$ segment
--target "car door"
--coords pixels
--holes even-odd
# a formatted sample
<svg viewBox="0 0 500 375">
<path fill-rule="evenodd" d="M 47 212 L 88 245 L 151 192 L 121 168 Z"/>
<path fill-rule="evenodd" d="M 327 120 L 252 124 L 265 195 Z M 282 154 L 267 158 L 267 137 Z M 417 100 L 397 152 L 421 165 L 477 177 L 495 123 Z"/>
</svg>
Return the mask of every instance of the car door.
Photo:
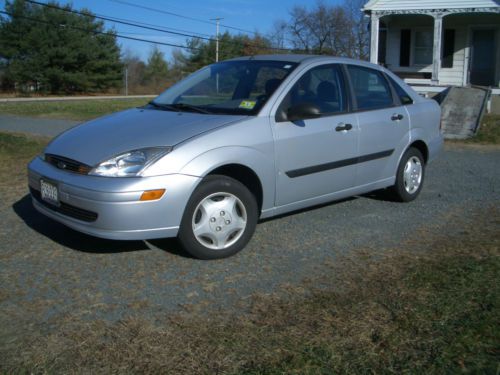
<svg viewBox="0 0 500 375">
<path fill-rule="evenodd" d="M 352 161 L 357 157 L 357 146 L 358 128 L 355 114 L 350 113 L 345 87 L 344 77 L 341 66 L 336 64 L 314 66 L 304 73 L 292 86 L 278 108 L 277 113 L 272 125 L 275 139 L 275 158 L 277 178 L 276 191 L 276 206 L 283 206 L 351 188 L 354 184 L 356 166 Z M 316 115 L 290 119 L 292 113 L 300 107 L 316 108 Z"/>
<path fill-rule="evenodd" d="M 409 142 L 409 128 L 410 124 L 407 111 L 400 103 L 398 96 L 394 93 L 384 73 L 378 70 L 356 65 L 348 65 L 347 68 L 354 105 L 356 110 L 359 127 L 359 148 L 358 165 L 355 186 L 362 186 L 382 181 L 391 178 L 395 175 L 399 159 Z"/>
</svg>

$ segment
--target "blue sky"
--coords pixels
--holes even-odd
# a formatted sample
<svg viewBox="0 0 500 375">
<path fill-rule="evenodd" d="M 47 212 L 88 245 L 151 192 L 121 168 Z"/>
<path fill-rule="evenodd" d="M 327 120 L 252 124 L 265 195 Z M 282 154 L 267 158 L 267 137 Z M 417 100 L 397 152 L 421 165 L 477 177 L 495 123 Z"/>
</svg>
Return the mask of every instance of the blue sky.
<svg viewBox="0 0 500 375">
<path fill-rule="evenodd" d="M 162 10 L 208 21 L 213 18 L 219 17 L 224 18 L 220 23 L 247 30 L 260 32 L 266 34 L 271 30 L 275 21 L 279 19 L 287 19 L 289 10 L 295 5 L 312 6 L 315 2 L 310 0 L 186 0 L 122 0 L 125 2 Z M 58 0 L 63 4 L 72 4 L 74 9 L 88 8 L 96 14 L 120 18 L 182 30 L 209 35 L 215 35 L 215 25 L 151 11 L 130 6 L 115 0 Z M 141 29 L 129 26 L 115 24 L 115 29 L 125 35 L 140 38 L 175 44 L 185 44 L 185 37 L 166 34 L 159 32 Z M 146 43 L 119 39 L 119 43 L 126 49 L 129 49 L 145 60 L 153 45 Z M 171 56 L 172 48 L 164 46 L 159 46 L 167 59 Z M 337 4 L 341 0 L 327 0 L 327 4 Z M 0 0 L 1 9 L 4 8 L 5 0 Z M 108 27 L 112 27 L 113 23 L 107 22 Z M 238 32 L 234 30 L 227 30 L 234 34 Z M 221 27 L 221 32 L 225 31 L 225 27 Z M 43 2 L 48 2 L 48 0 L 37 0 Z"/>
</svg>

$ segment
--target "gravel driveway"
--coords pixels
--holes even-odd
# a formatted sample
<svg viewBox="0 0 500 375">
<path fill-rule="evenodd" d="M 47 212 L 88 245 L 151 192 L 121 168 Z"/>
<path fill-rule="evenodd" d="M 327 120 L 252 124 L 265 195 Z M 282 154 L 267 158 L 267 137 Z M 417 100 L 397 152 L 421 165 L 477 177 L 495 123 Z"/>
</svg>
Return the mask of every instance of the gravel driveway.
<svg viewBox="0 0 500 375">
<path fill-rule="evenodd" d="M 463 146 L 450 144 L 442 156 L 428 167 L 425 185 L 419 199 L 409 204 L 391 202 L 383 193 L 346 200 L 303 211 L 260 223 L 252 240 L 245 250 L 231 258 L 215 261 L 201 261 L 190 258 L 181 252 L 175 240 L 164 240 L 125 242 L 98 239 L 81 234 L 43 217 L 33 209 L 25 184 L 17 182 L 15 186 L 0 184 L 1 201 L 0 206 L 0 336 L 8 337 L 26 329 L 46 330 L 63 318 L 118 320 L 129 315 L 157 318 L 168 312 L 183 310 L 206 310 L 244 305 L 253 294 L 280 292 L 328 269 L 324 264 L 335 261 L 337 256 L 359 248 L 367 248 L 374 252 L 397 247 L 406 240 L 447 229 L 446 223 L 456 217 L 465 217 L 474 210 L 500 203 L 500 147 Z"/>
</svg>

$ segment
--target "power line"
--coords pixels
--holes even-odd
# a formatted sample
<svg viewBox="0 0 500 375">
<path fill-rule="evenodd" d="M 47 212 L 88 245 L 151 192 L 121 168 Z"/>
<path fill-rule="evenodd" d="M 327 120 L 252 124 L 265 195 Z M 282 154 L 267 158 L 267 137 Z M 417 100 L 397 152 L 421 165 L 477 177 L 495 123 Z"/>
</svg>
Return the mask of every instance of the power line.
<svg viewBox="0 0 500 375">
<path fill-rule="evenodd" d="M 158 13 L 179 17 L 185 19 L 191 20 L 205 24 L 216 25 L 216 23 L 201 19 L 188 16 L 182 14 L 151 7 L 146 6 L 133 3 L 123 0 L 108 0 L 108 1 L 143 9 Z M 221 23 L 220 26 L 229 29 L 235 30 L 249 34 L 260 35 L 258 32 L 240 28 Z M 287 51 L 291 51 L 293 50 L 301 52 L 308 52 L 304 50 L 299 50 L 291 48 L 282 48 L 276 47 L 274 48 L 267 48 L 267 49 Z M 294 41 L 285 37 L 283 40 L 294 44 Z"/>
<path fill-rule="evenodd" d="M 126 25 L 165 33 L 187 37 L 194 37 L 205 40 L 212 41 L 213 39 L 209 38 L 196 36 L 191 34 L 169 31 L 160 28 L 148 26 L 142 26 L 138 25 L 134 22 L 122 21 L 118 21 L 109 17 L 99 16 L 91 14 L 87 14 L 83 12 L 71 9 L 63 8 L 51 4 L 43 3 L 38 1 L 32 0 L 24 0 L 27 2 L 38 5 L 71 13 L 95 18 L 106 21 L 113 22 Z"/>
<path fill-rule="evenodd" d="M 200 19 L 168 11 L 137 4 L 122 0 L 109 0 L 109 1 L 126 5 L 155 12 L 169 15 L 198 22 L 212 25 L 216 25 L 215 22 L 211 22 L 203 19 Z M 244 29 L 224 24 L 220 24 L 222 27 L 239 31 L 251 34 L 258 35 L 257 32 Z"/>
<path fill-rule="evenodd" d="M 192 31 L 175 28 L 167 27 L 155 24 L 145 23 L 143 22 L 120 18 L 114 17 L 108 17 L 114 21 L 115 22 L 119 23 L 119 21 L 134 22 L 138 25 L 144 26 L 149 26 L 156 27 L 162 29 L 166 31 L 176 31 L 186 33 L 190 33 L 195 34 L 196 37 L 201 36 L 211 37 L 211 35 Z M 104 17 L 105 15 L 100 14 L 96 13 L 96 15 Z"/>
<path fill-rule="evenodd" d="M 222 44 L 237 44 L 237 42 L 229 41 L 220 41 L 218 37 L 214 38 L 209 38 L 192 34 L 170 31 L 157 27 L 139 25 L 136 21 L 125 21 L 106 16 L 91 14 L 71 9 L 58 7 L 54 5 L 32 0 L 24 0 L 27 2 L 41 6 L 79 15 L 98 19 L 110 22 L 113 22 L 130 26 L 175 35 L 205 40 Z M 271 51 L 283 51 L 290 52 L 292 49 L 276 47 L 268 47 L 254 43 L 248 43 L 250 46 Z M 217 23 L 206 21 L 203 22 L 218 26 Z M 193 49 L 201 49 L 199 48 L 191 48 L 186 46 L 180 48 Z M 110 1 L 123 2 L 120 0 L 112 0 Z"/>
<path fill-rule="evenodd" d="M 62 27 L 82 31 L 90 34 L 99 35 L 114 36 L 118 38 L 131 40 L 150 43 L 153 44 L 180 48 L 190 50 L 200 50 L 200 48 L 192 47 L 170 43 L 160 42 L 139 38 L 121 35 L 117 33 L 113 33 L 97 31 L 90 30 L 74 26 L 64 24 L 64 25 L 52 23 L 47 21 L 25 16 L 14 14 L 4 11 L 0 11 L 1 14 L 9 15 L 11 17 L 15 18 L 15 17 L 35 22 L 46 24 L 55 27 L 60 28 Z"/>
</svg>

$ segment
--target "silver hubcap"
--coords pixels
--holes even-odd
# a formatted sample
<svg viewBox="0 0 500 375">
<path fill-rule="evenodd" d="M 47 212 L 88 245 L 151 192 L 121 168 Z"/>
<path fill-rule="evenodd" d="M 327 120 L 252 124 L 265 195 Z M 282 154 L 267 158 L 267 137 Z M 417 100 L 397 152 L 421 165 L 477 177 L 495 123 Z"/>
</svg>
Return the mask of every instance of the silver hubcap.
<svg viewBox="0 0 500 375">
<path fill-rule="evenodd" d="M 202 200 L 195 209 L 192 220 L 192 226 L 195 237 L 199 243 L 208 248 L 216 250 L 221 250 L 229 247 L 238 241 L 243 234 L 247 223 L 247 213 L 245 207 L 239 198 L 232 194 L 223 192 L 210 195 Z"/>
<path fill-rule="evenodd" d="M 412 156 L 407 162 L 404 169 L 404 182 L 405 190 L 410 194 L 414 194 L 419 188 L 421 184 L 422 178 L 422 171 L 423 171 L 421 162 L 418 157 Z"/>
</svg>

